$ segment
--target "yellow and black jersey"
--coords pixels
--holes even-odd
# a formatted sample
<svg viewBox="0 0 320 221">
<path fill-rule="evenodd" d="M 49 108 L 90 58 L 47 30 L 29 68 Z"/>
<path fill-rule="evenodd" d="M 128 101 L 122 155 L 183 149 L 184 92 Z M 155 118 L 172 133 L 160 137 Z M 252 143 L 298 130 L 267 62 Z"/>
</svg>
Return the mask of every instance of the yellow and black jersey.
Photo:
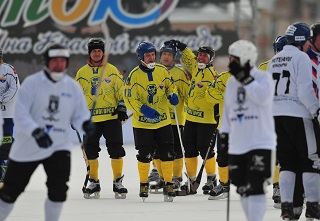
<svg viewBox="0 0 320 221">
<path fill-rule="evenodd" d="M 213 83 L 218 74 L 213 66 L 209 66 L 203 69 L 198 69 L 198 64 L 194 54 L 189 48 L 185 48 L 182 52 L 182 61 L 187 70 L 191 73 L 192 77 L 189 89 L 188 96 L 188 101 L 186 110 L 187 114 L 186 118 L 188 121 L 200 123 L 216 124 L 216 121 L 214 117 L 214 110 L 213 105 L 206 100 L 205 94 L 209 84 Z"/>
<path fill-rule="evenodd" d="M 86 99 L 88 107 L 92 114 L 92 118 L 93 122 L 99 122 L 113 119 L 117 119 L 117 115 L 111 116 L 117 106 L 119 102 L 123 101 L 123 92 L 124 82 L 123 77 L 118 70 L 114 65 L 108 63 L 105 67 L 103 65 L 96 67 L 94 67 L 89 64 L 85 65 L 79 69 L 76 75 L 75 80 L 79 82 L 79 83 L 83 89 Z M 96 92 L 98 95 L 94 109 L 92 111 L 93 104 L 95 97 Z M 101 80 L 101 84 L 99 88 L 98 87 L 100 78 Z M 102 69 L 104 72 L 102 76 L 101 75 Z"/>
<path fill-rule="evenodd" d="M 186 114 L 185 110 L 187 102 L 190 83 L 190 79 L 186 72 L 180 67 L 174 66 L 169 70 L 174 82 L 177 89 L 179 99 L 179 103 L 176 105 L 176 109 L 178 121 L 179 125 L 184 125 L 185 123 L 186 118 Z M 176 123 L 174 111 L 174 106 L 169 104 L 169 108 L 171 117 L 171 123 L 172 125 L 176 125 Z"/>
<path fill-rule="evenodd" d="M 263 71 L 267 71 L 268 65 L 270 61 L 269 59 L 268 61 L 262 63 L 258 66 L 258 70 L 259 69 Z"/>
<path fill-rule="evenodd" d="M 136 128 L 157 129 L 167 125 L 171 124 L 171 120 L 170 116 L 169 107 L 170 103 L 167 97 L 173 93 L 177 93 L 173 80 L 167 68 L 160 64 L 156 64 L 154 70 L 146 72 L 139 66 L 135 67 L 130 73 L 126 81 L 124 93 L 124 100 L 128 109 L 130 109 L 133 113 L 132 125 Z M 156 110 L 160 113 L 160 122 L 155 123 L 150 121 L 141 113 L 140 108 L 144 104 Z"/>
<path fill-rule="evenodd" d="M 226 87 L 228 81 L 231 76 L 232 76 L 230 72 L 226 71 L 227 72 L 223 72 L 216 78 L 214 83 L 209 85 L 208 89 L 206 92 L 206 98 L 208 102 L 214 104 L 212 105 L 218 104 L 219 106 L 219 119 L 222 119 L 223 108 L 224 98 Z M 221 124 L 221 120 L 219 120 L 219 123 L 217 128 L 219 129 Z"/>
</svg>

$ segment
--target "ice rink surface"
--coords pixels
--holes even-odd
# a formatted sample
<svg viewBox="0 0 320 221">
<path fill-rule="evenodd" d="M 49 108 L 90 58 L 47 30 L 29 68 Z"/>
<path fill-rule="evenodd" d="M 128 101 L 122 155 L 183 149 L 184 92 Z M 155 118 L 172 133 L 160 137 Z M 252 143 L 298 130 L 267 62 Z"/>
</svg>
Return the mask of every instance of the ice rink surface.
<svg viewBox="0 0 320 221">
<path fill-rule="evenodd" d="M 202 182 L 196 195 L 176 197 L 173 202 L 163 202 L 163 194 L 150 194 L 144 203 L 138 195 L 139 191 L 139 181 L 136 157 L 136 151 L 133 145 L 125 144 L 126 156 L 124 159 L 124 173 L 125 175 L 123 183 L 128 190 L 127 199 L 114 199 L 114 194 L 112 191 L 112 179 L 111 162 L 105 148 L 101 151 L 99 163 L 100 167 L 99 172 L 101 187 L 101 199 L 84 199 L 81 191 L 86 172 L 86 169 L 81 150 L 79 145 L 75 145 L 72 154 L 72 170 L 69 185 L 68 198 L 65 204 L 60 221 L 104 221 L 108 220 L 135 221 L 149 220 L 153 221 L 168 220 L 194 221 L 205 220 L 209 220 L 220 221 L 227 220 L 227 200 L 208 200 L 208 196 L 202 194 L 201 188 L 206 180 L 206 176 L 205 172 L 203 173 Z M 10 221 L 44 221 L 44 201 L 46 197 L 45 174 L 42 166 L 40 166 L 31 178 L 31 180 L 24 193 L 18 199 L 12 212 L 7 220 Z M 234 186 L 232 187 L 230 201 L 230 221 L 244 221 L 246 220 L 239 201 L 239 195 L 236 194 Z M 280 210 L 273 208 L 272 193 L 272 184 L 268 188 L 265 221 L 280 220 Z M 203 160 L 199 159 L 199 168 Z"/>
</svg>

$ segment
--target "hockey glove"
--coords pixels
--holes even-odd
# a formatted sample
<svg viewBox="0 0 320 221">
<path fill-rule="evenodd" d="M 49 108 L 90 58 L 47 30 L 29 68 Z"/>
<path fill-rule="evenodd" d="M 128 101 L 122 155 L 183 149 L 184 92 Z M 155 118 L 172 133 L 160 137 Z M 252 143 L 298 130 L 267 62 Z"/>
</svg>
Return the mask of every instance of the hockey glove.
<svg viewBox="0 0 320 221">
<path fill-rule="evenodd" d="M 140 110 L 143 115 L 148 119 L 154 123 L 160 122 L 159 116 L 160 116 L 159 112 L 152 108 L 144 104 L 143 104 Z"/>
<path fill-rule="evenodd" d="M 87 120 L 86 122 L 85 120 L 82 126 L 83 129 L 87 136 L 88 136 L 92 135 L 95 131 L 95 125 L 91 120 Z"/>
<path fill-rule="evenodd" d="M 167 41 L 165 41 L 164 44 L 167 45 L 173 45 L 171 46 L 175 47 L 181 51 L 185 49 L 187 46 L 187 45 L 177 40 L 171 39 L 173 40 Z"/>
<path fill-rule="evenodd" d="M 53 142 L 52 141 L 50 137 L 44 130 L 45 129 L 37 128 L 32 132 L 32 135 L 35 139 L 37 143 L 40 148 L 47 148 L 51 146 Z"/>
<path fill-rule="evenodd" d="M 242 69 L 242 67 L 240 65 L 237 61 L 232 61 L 229 65 L 229 71 L 241 84 L 246 85 L 247 85 L 253 81 L 254 79 L 250 74 L 251 66 L 250 68 L 249 60 Z"/>
<path fill-rule="evenodd" d="M 176 106 L 179 102 L 179 100 L 177 94 L 174 93 L 172 94 L 167 97 L 172 105 Z"/>
<path fill-rule="evenodd" d="M 125 121 L 127 118 L 128 120 L 127 109 L 123 101 L 120 101 L 117 107 L 113 113 L 112 114 L 113 117 L 114 115 L 118 114 L 118 120 L 123 121 Z"/>
</svg>

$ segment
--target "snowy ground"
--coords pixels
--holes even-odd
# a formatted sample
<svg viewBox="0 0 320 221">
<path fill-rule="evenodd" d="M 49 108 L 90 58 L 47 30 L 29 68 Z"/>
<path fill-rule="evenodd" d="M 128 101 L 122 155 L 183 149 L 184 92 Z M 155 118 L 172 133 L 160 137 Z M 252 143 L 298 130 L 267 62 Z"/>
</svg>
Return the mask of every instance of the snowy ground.
<svg viewBox="0 0 320 221">
<path fill-rule="evenodd" d="M 126 199 L 114 199 L 114 195 L 112 191 L 112 175 L 110 165 L 110 160 L 105 149 L 101 152 L 99 176 L 102 190 L 100 199 L 84 199 L 81 190 L 85 176 L 86 170 L 79 144 L 75 145 L 72 157 L 72 172 L 69 187 L 68 199 L 62 212 L 61 221 L 85 221 L 90 220 L 94 221 L 111 220 L 133 221 L 150 220 L 154 221 L 163 220 L 181 220 L 185 221 L 208 220 L 214 220 L 218 221 L 227 220 L 226 216 L 227 200 L 208 200 L 208 196 L 202 194 L 201 189 L 196 195 L 180 197 L 176 197 L 172 203 L 168 202 L 163 202 L 163 198 L 162 194 L 150 194 L 144 203 L 138 195 L 139 189 L 139 183 L 136 157 L 136 151 L 132 145 L 125 145 L 127 153 L 124 162 L 124 172 L 125 176 L 123 184 L 127 187 L 129 192 Z M 42 167 L 39 167 L 33 176 L 25 192 L 21 195 L 7 221 L 44 221 L 44 208 L 43 204 L 46 197 L 45 179 L 45 175 Z M 246 220 L 242 211 L 238 196 L 232 187 L 230 202 L 230 221 L 244 221 Z M 268 186 L 268 198 L 265 218 L 264 221 L 280 220 L 280 210 L 274 209 L 271 198 L 272 192 L 272 187 Z M 205 173 L 203 175 L 201 187 L 206 180 Z"/>
</svg>

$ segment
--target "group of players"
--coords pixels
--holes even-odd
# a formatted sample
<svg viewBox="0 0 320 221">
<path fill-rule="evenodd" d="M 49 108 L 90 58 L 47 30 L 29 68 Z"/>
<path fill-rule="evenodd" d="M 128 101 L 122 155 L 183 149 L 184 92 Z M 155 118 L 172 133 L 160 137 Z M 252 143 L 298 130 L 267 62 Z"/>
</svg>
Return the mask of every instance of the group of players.
<svg viewBox="0 0 320 221">
<path fill-rule="evenodd" d="M 275 55 L 271 60 L 255 68 L 258 55 L 256 46 L 248 40 L 238 40 L 229 46 L 229 70 L 220 74 L 213 67 L 215 50 L 208 46 L 201 46 L 195 55 L 184 43 L 174 39 L 165 42 L 160 49 L 160 63 L 156 62 L 157 48 L 150 42 L 141 42 L 135 51 L 140 64 L 132 70 L 126 80 L 116 67 L 109 63 L 105 54 L 105 42 L 100 38 L 91 38 L 88 43 L 88 63 L 78 70 L 75 80 L 66 75 L 69 59 L 69 50 L 58 44 L 52 44 L 43 52 L 44 69 L 26 78 L 16 96 L 17 100 L 9 122 L 4 123 L 9 126 L 12 139 L 13 118 L 15 122 L 15 138 L 10 153 L 2 151 L 0 156 L 5 160 L 10 159 L 0 190 L 0 221 L 5 220 L 10 213 L 17 198 L 24 190 L 32 174 L 39 164 L 43 164 L 47 175 L 48 198 L 45 204 L 47 220 L 58 220 L 65 200 L 70 171 L 70 127 L 84 134 L 82 146 L 89 166 L 88 180 L 83 191 L 85 198 L 98 198 L 101 191 L 98 172 L 99 168 L 100 138 L 104 136 L 113 174 L 113 190 L 116 198 L 125 199 L 128 191 L 123 185 L 123 159 L 126 155 L 123 145 L 122 122 L 128 119 L 127 108 L 133 112 L 132 123 L 140 182 L 139 196 L 144 200 L 149 196 L 150 189 L 163 188 L 164 201 L 171 202 L 176 195 L 197 194 L 198 155 L 202 158 L 207 180 L 202 189 L 204 194 L 209 194 L 209 200 L 227 198 L 231 183 L 235 185 L 240 196 L 242 206 L 248 220 L 263 220 L 266 205 L 265 186 L 270 181 L 276 161 L 279 166 L 276 170 L 274 181 L 274 200 L 281 210 L 281 217 L 285 220 L 299 220 L 305 199 L 307 220 L 319 219 L 319 178 L 320 160 L 318 154 L 320 142 L 318 87 L 318 79 L 320 47 L 320 24 L 309 25 L 299 22 L 289 26 L 284 35 L 277 38 L 274 43 Z M 13 83 L 19 88 L 19 82 L 13 68 L 6 64 L 5 68 L 11 68 L 14 74 Z M 156 179 L 149 173 L 151 161 L 154 165 L 152 172 L 158 171 Z M 9 99 L 2 94 L 1 107 L 5 107 Z M 183 168 L 185 164 L 187 180 L 183 185 Z M 182 66 L 176 65 L 175 60 L 181 55 Z M 5 71 L 4 78 L 10 80 L 11 72 Z M 219 185 L 217 181 L 216 163 L 218 167 Z"/>
</svg>

